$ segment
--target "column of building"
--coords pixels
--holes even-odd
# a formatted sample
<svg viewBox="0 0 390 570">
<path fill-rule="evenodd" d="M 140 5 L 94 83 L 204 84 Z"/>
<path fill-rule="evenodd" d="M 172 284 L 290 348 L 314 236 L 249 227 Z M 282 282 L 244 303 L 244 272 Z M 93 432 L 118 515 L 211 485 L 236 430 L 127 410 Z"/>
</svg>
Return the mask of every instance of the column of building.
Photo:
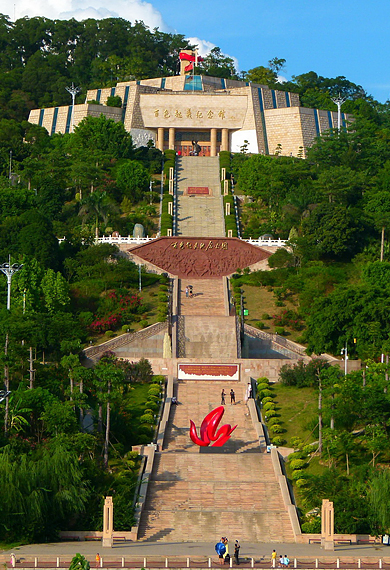
<svg viewBox="0 0 390 570">
<path fill-rule="evenodd" d="M 217 156 L 217 128 L 210 128 L 210 156 Z M 229 130 L 223 127 L 222 132 L 221 146 L 220 149 L 222 151 L 229 151 Z M 156 146 L 160 151 L 164 152 L 164 128 L 160 126 L 157 130 L 157 137 Z M 168 136 L 168 148 L 174 150 L 175 148 L 175 135 L 176 131 L 175 127 L 169 127 Z"/>
</svg>

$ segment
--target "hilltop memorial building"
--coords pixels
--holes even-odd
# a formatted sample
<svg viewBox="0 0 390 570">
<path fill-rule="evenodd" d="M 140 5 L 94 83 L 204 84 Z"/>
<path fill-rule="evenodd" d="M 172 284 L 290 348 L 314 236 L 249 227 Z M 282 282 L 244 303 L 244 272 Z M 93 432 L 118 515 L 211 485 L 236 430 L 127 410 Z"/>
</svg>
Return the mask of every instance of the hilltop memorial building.
<svg viewBox="0 0 390 570">
<path fill-rule="evenodd" d="M 249 153 L 273 154 L 278 153 L 287 156 L 305 156 L 306 150 L 312 143 L 315 137 L 328 130 L 337 127 L 337 112 L 300 107 L 299 94 L 275 90 L 263 85 L 228 79 L 186 74 L 182 61 L 181 75 L 117 83 L 115 87 L 89 90 L 84 104 L 57 107 L 31 110 L 29 122 L 45 127 L 50 134 L 71 132 L 85 117 L 103 115 L 118 122 L 122 121 L 127 131 L 131 133 L 135 146 L 144 146 L 151 139 L 159 150 L 173 149 L 185 156 L 192 152 L 194 140 L 201 146 L 201 155 L 216 156 L 222 149 L 237 153 L 246 140 Z M 106 106 L 107 98 L 114 95 L 121 97 L 122 108 Z M 350 118 L 342 113 L 343 126 Z"/>
</svg>

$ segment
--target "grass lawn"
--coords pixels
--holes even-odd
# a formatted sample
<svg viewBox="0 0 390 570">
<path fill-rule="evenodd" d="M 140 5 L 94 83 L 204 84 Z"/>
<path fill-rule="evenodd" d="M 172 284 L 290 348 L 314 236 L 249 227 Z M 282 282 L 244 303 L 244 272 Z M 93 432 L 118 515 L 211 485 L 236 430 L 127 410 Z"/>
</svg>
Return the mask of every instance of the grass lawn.
<svg viewBox="0 0 390 570">
<path fill-rule="evenodd" d="M 312 388 L 298 388 L 290 386 L 285 386 L 280 383 L 276 383 L 272 385 L 272 389 L 275 394 L 275 400 L 277 404 L 277 411 L 280 416 L 281 425 L 286 431 L 283 436 L 289 446 L 291 437 L 300 437 L 306 445 L 317 440 L 317 430 L 312 431 L 318 419 L 318 397 L 316 391 Z"/>
<path fill-rule="evenodd" d="M 275 304 L 275 297 L 273 291 L 268 291 L 266 287 L 259 286 L 253 286 L 245 284 L 241 287 L 244 293 L 244 300 L 245 308 L 248 309 L 249 313 L 247 317 L 245 317 L 245 322 L 250 325 L 255 327 L 257 321 L 262 321 L 265 325 L 264 331 L 266 332 L 275 333 L 275 326 L 272 319 L 267 320 L 261 317 L 264 313 L 268 313 L 271 316 L 281 313 L 283 310 L 288 309 L 296 310 L 293 296 L 285 301 L 284 300 L 285 307 L 277 307 Z M 295 340 L 302 335 L 302 331 L 294 331 L 285 326 L 286 333 L 287 331 L 286 337 L 291 340 Z"/>
</svg>

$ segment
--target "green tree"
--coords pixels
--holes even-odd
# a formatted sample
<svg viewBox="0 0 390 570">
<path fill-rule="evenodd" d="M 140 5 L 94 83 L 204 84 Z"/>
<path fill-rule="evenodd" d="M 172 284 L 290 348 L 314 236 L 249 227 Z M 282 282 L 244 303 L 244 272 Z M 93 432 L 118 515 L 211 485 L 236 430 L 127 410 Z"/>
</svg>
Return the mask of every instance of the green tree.
<svg viewBox="0 0 390 570">
<path fill-rule="evenodd" d="M 50 314 L 60 310 L 64 311 L 69 305 L 70 301 L 68 284 L 60 272 L 55 273 L 52 269 L 47 269 L 41 283 L 45 306 Z"/>
<path fill-rule="evenodd" d="M 215 47 L 211 49 L 209 54 L 203 58 L 203 61 L 199 65 L 199 72 L 202 74 L 209 75 L 214 77 L 229 78 L 236 78 L 236 70 L 234 64 L 234 60 L 227 56 L 222 53 L 220 47 Z"/>
<path fill-rule="evenodd" d="M 106 425 L 104 447 L 103 455 L 104 457 L 104 464 L 107 469 L 108 465 L 108 452 L 110 439 L 111 405 L 119 395 L 118 391 L 121 384 L 123 384 L 124 378 L 124 371 L 117 365 L 116 358 L 110 353 L 106 353 L 102 357 L 94 369 L 95 373 L 95 382 L 98 392 L 98 399 L 100 404 L 105 403 L 106 405 Z"/>
<path fill-rule="evenodd" d="M 138 202 L 142 198 L 143 192 L 147 191 L 149 184 L 149 174 L 145 168 L 138 162 L 128 160 L 120 165 L 117 170 L 117 183 L 124 195 L 134 202 Z"/>
</svg>

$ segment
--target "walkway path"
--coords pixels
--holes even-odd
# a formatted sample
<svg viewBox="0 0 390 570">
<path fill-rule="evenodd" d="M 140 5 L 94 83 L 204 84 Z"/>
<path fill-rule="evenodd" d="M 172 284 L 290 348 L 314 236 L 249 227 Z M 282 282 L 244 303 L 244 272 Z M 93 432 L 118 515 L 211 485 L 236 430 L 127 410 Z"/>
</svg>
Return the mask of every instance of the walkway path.
<svg viewBox="0 0 390 570">
<path fill-rule="evenodd" d="M 153 471 L 144 513 L 140 527 L 140 538 L 149 541 L 180 541 L 203 540 L 210 535 L 217 540 L 223 534 L 248 542 L 293 541 L 293 535 L 288 515 L 285 511 L 279 485 L 275 478 L 270 455 L 260 454 L 257 438 L 243 400 L 244 386 L 239 383 L 206 382 L 179 382 L 177 394 L 179 405 L 172 410 L 166 439 L 166 449 L 158 454 Z M 236 405 L 227 404 L 223 422 L 238 426 L 227 444 L 221 448 L 198 448 L 189 438 L 190 418 L 199 427 L 205 415 L 220 404 L 220 393 L 223 386 L 228 393 L 232 387 L 238 396 Z"/>
<path fill-rule="evenodd" d="M 180 291 L 179 305 L 180 309 L 179 328 L 179 357 L 203 359 L 216 358 L 223 356 L 227 358 L 237 358 L 237 342 L 235 317 L 225 315 L 224 294 L 223 288 L 226 281 L 219 279 L 202 279 L 192 280 L 189 284 L 193 285 L 193 298 L 186 297 L 185 288 L 187 283 L 183 280 L 179 281 Z"/>
<path fill-rule="evenodd" d="M 225 236 L 224 225 L 223 206 L 221 192 L 218 157 L 182 157 L 177 159 L 178 171 L 178 214 L 177 235 L 192 237 L 221 237 Z M 211 195 L 187 195 L 187 187 L 206 187 L 210 189 Z"/>
</svg>

